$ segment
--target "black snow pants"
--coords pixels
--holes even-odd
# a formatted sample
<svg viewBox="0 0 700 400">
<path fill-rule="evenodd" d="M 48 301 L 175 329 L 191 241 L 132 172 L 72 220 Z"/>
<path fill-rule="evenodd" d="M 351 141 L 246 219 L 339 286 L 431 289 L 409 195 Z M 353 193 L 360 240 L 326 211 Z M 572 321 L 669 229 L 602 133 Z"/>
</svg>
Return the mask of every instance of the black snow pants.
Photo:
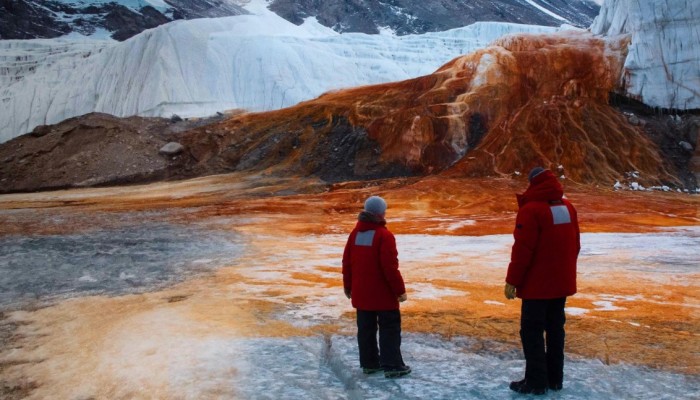
<svg viewBox="0 0 700 400">
<path fill-rule="evenodd" d="M 358 342 L 360 357 L 360 365 L 364 368 L 391 367 L 403 366 L 404 364 L 400 350 L 401 340 L 401 318 L 399 310 L 381 311 L 367 311 L 357 309 Z M 377 345 L 377 331 L 379 327 L 379 349 Z"/>
<path fill-rule="evenodd" d="M 532 388 L 544 388 L 563 383 L 564 348 L 565 338 L 565 307 L 566 297 L 562 298 L 542 300 L 522 300 L 520 336 L 526 361 L 525 378 Z M 546 341 L 543 336 L 546 332 Z"/>
</svg>

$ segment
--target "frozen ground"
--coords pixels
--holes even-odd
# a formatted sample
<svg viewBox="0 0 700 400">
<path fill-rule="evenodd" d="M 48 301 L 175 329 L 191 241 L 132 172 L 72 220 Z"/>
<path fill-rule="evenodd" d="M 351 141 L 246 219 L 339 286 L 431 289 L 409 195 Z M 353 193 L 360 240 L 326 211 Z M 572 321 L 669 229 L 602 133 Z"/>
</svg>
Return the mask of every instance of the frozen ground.
<svg viewBox="0 0 700 400">
<path fill-rule="evenodd" d="M 225 218 L 187 225 L 153 221 L 142 216 L 81 233 L 0 237 L 0 307 L 22 308 L 38 296 L 53 299 L 99 293 L 116 297 L 67 302 L 34 312 L 19 311 L 7 313 L 8 324 L 17 324 L 19 342 L 0 354 L 0 385 L 25 381 L 39 383 L 29 398 L 44 398 L 55 392 L 58 398 L 287 399 L 521 399 L 507 389 L 508 381 L 522 378 L 524 362 L 520 350 L 510 344 L 486 343 L 489 339 L 404 332 L 403 357 L 415 372 L 400 380 L 387 380 L 380 375 L 364 376 L 359 369 L 350 306 L 338 283 L 344 234 L 276 236 L 235 230 L 241 221 Z M 423 302 L 446 302 L 475 295 L 443 284 L 445 280 L 500 287 L 512 244 L 512 235 L 467 236 L 397 235 L 399 255 L 409 294 L 408 309 Z M 611 276 L 629 276 L 636 286 L 642 278 L 650 285 L 674 287 L 697 284 L 700 226 L 647 234 L 583 234 L 579 271 L 580 281 L 604 280 Z M 570 356 L 565 366 L 565 390 L 544 396 L 553 399 L 700 399 L 700 376 Z M 594 320 L 591 313 L 615 312 L 637 301 L 652 300 L 643 292 L 622 297 L 619 293 L 579 293 L 591 306 L 567 308 L 568 315 Z M 170 303 L 156 293 L 148 300 L 120 300 L 119 294 L 154 290 L 197 273 L 221 267 L 215 278 L 180 287 L 182 301 Z M 485 307 L 513 307 L 498 290 L 482 299 Z M 245 312 L 259 302 L 273 303 L 272 312 L 246 319 Z M 674 307 L 698 309 L 690 296 Z M 287 323 L 307 334 L 300 336 L 294 329 L 270 329 Z M 310 327 L 333 326 L 325 336 Z M 260 337 L 245 329 L 261 329 Z M 691 332 L 686 340 L 698 340 Z"/>
<path fill-rule="evenodd" d="M 97 230 L 71 235 L 0 236 L 0 311 L 9 308 L 19 308 L 31 304 L 40 303 L 60 297 L 95 294 L 117 295 L 155 289 L 232 262 L 242 249 L 239 236 L 229 232 L 205 230 L 200 227 L 160 223 L 141 223 L 134 220 L 135 225 Z"/>
<path fill-rule="evenodd" d="M 130 379 L 148 381 L 149 368 L 158 365 L 167 368 L 170 388 L 177 391 L 177 398 L 306 399 L 503 399 L 528 398 L 511 393 L 507 383 L 521 377 L 524 363 L 518 353 L 476 353 L 470 350 L 470 339 L 458 338 L 448 341 L 436 336 L 421 334 L 404 334 L 402 350 L 406 363 L 412 367 L 414 373 L 401 379 L 385 379 L 382 374 L 364 375 L 358 367 L 355 337 L 341 335 L 308 337 L 241 339 L 212 338 L 191 343 L 177 342 L 188 356 L 180 361 L 174 351 L 151 354 L 146 365 L 118 372 L 123 377 L 134 375 Z M 599 361 L 567 358 L 565 366 L 565 388 L 559 392 L 551 392 L 543 398 L 558 399 L 691 399 L 700 394 L 700 382 L 697 377 L 663 372 L 627 365 L 605 365 Z M 154 358 L 163 357 L 161 364 L 154 364 Z M 134 352 L 139 345 L 135 344 L 127 352 Z"/>
<path fill-rule="evenodd" d="M 582 248 L 578 266 L 579 281 L 591 279 L 609 279 L 620 276 L 630 280 L 630 287 L 640 283 L 667 284 L 686 286 L 692 283 L 687 279 L 690 274 L 697 274 L 700 263 L 700 227 L 689 227 L 648 234 L 594 233 L 581 234 Z M 262 254 L 249 262 L 238 273 L 249 279 L 237 285 L 241 293 L 254 293 L 263 292 L 272 286 L 287 285 L 292 289 L 273 300 L 287 305 L 286 315 L 297 325 L 305 325 L 339 317 L 349 309 L 337 287 L 298 287 L 300 280 L 294 277 L 299 273 L 312 273 L 328 279 L 339 279 L 340 261 L 346 235 L 313 235 L 285 238 L 285 246 L 291 249 L 282 253 Z M 509 259 L 513 240 L 512 235 L 464 236 L 420 235 L 396 235 L 401 267 L 411 300 L 435 299 L 466 294 L 460 291 L 434 285 L 432 281 L 446 278 L 454 281 L 502 284 Z M 566 308 L 569 315 L 582 315 L 592 310 L 614 310 L 617 303 L 644 299 L 645 295 L 640 293 L 633 297 L 601 294 L 578 293 L 578 297 L 590 298 L 596 307 L 589 309 L 577 307 Z M 287 301 L 299 295 L 309 295 L 314 301 L 299 303 Z M 493 293 L 493 298 L 485 300 L 491 304 L 503 304 L 501 291 Z M 337 271 L 319 269 L 338 267 Z M 687 303 L 684 307 L 699 307 Z"/>
<path fill-rule="evenodd" d="M 354 337 L 336 336 L 320 338 L 261 339 L 239 341 L 229 344 L 245 351 L 246 356 L 233 364 L 241 374 L 239 397 L 255 399 L 271 399 L 294 398 L 317 399 L 487 399 L 525 398 L 514 394 L 507 387 L 510 380 L 521 378 L 523 362 L 517 355 L 476 354 L 468 350 L 468 340 L 459 338 L 448 342 L 432 335 L 404 335 L 403 347 L 404 359 L 413 369 L 413 374 L 401 379 L 389 380 L 380 375 L 364 376 L 357 366 L 357 351 Z M 696 398 L 700 393 L 700 382 L 697 378 L 624 365 L 607 366 L 597 361 L 568 359 L 565 368 L 565 388 L 560 392 L 552 392 L 544 398 L 563 399 L 665 399 Z"/>
</svg>

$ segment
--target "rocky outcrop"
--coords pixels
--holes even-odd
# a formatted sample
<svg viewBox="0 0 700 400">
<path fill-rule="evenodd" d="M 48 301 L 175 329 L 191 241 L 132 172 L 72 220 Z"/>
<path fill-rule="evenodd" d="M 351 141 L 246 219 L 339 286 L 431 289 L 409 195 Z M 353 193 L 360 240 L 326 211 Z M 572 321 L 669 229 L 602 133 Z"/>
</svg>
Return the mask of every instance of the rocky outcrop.
<svg viewBox="0 0 700 400">
<path fill-rule="evenodd" d="M 700 56 L 700 0 L 650 0 L 640 1 L 618 0 L 606 0 L 590 29 L 595 34 L 611 37 L 619 35 L 628 35 L 631 41 L 626 59 L 623 73 L 618 83 L 618 90 L 623 93 L 652 107 L 683 110 L 700 108 Z"/>
<path fill-rule="evenodd" d="M 406 0 L 390 1 L 369 0 L 359 1 L 333 0 L 315 1 L 273 0 L 269 8 L 294 24 L 301 24 L 306 17 L 316 17 L 320 23 L 339 32 L 359 32 L 371 34 L 377 33 L 382 29 L 390 29 L 400 35 L 440 31 L 461 27 L 480 21 L 492 21 L 551 26 L 558 26 L 564 23 L 587 28 L 598 13 L 599 5 L 589 0 L 531 2 L 515 0 L 494 1 L 490 0 L 477 0 L 463 1 L 447 0 L 417 1 Z"/>
<path fill-rule="evenodd" d="M 170 22 L 170 19 L 151 6 L 142 7 L 139 12 L 135 12 L 123 6 L 111 3 L 102 6 L 104 14 L 100 22 L 93 25 L 95 28 L 101 26 L 112 32 L 111 37 L 116 40 L 122 41 L 134 36 L 147 29 L 151 29 L 164 24 Z"/>
<path fill-rule="evenodd" d="M 0 193 L 120 184 L 182 178 L 186 177 L 184 165 L 185 158 L 178 155 L 182 150 L 182 146 L 170 146 L 168 154 L 158 154 L 166 143 L 177 140 L 183 132 L 203 124 L 209 124 L 217 120 L 184 121 L 173 123 L 166 119 L 133 117 L 120 119 L 106 114 L 90 114 L 67 120 L 60 124 L 48 126 L 39 126 L 31 133 L 0 145 Z"/>
<path fill-rule="evenodd" d="M 0 5 L 0 39 L 26 39 L 58 37 L 73 32 L 88 36 L 92 35 L 99 29 L 105 29 L 113 39 L 123 41 L 147 29 L 153 28 L 177 19 L 211 18 L 245 14 L 245 10 L 236 4 L 223 0 L 168 0 L 161 2 L 158 9 L 146 2 L 126 2 L 122 4 L 117 0 L 110 2 L 94 1 L 69 2 L 50 0 L 1 0 Z"/>
<path fill-rule="evenodd" d="M 60 3 L 48 1 L 42 8 L 31 2 L 23 0 L 2 0 L 0 3 L 0 39 L 11 39 L 53 38 L 67 34 L 72 30 L 69 24 L 56 19 L 56 13 L 70 8 Z"/>
</svg>

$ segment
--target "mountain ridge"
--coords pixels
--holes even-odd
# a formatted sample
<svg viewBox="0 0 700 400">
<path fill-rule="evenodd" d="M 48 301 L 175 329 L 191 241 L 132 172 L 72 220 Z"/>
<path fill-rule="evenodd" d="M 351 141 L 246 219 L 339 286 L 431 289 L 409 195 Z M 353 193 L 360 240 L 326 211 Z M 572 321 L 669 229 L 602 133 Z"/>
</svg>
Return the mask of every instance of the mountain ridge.
<svg viewBox="0 0 700 400">
<path fill-rule="evenodd" d="M 375 0 L 332 0 L 320 2 L 278 0 L 262 3 L 257 0 L 135 0 L 4 0 L 0 6 L 0 39 L 28 39 L 60 37 L 71 33 L 89 36 L 97 35 L 123 41 L 145 30 L 180 19 L 210 18 L 245 14 L 249 6 L 269 5 L 269 9 L 292 23 L 300 25 L 309 17 L 316 17 L 321 24 L 338 32 L 379 33 L 381 29 L 389 29 L 399 35 L 414 34 L 442 31 L 465 26 L 480 21 L 507 22 L 533 25 L 558 26 L 564 23 L 583 28 L 588 27 L 598 13 L 600 6 L 591 0 L 577 0 L 568 2 L 563 0 L 476 0 L 469 3 L 453 0 L 441 0 L 423 3 L 404 0 L 381 1 Z"/>
</svg>

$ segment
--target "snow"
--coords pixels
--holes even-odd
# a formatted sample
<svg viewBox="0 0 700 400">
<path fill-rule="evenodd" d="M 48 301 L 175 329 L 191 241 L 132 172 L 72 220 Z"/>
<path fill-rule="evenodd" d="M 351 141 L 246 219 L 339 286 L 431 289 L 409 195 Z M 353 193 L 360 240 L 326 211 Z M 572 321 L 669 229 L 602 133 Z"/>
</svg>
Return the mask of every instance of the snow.
<svg viewBox="0 0 700 400">
<path fill-rule="evenodd" d="M 614 38 L 620 35 L 630 35 L 631 41 L 620 84 L 628 95 L 650 106 L 657 107 L 683 109 L 696 109 L 700 107 L 700 0 L 650 0 L 640 1 L 618 0 L 607 0 L 603 5 L 598 16 L 594 21 L 590 28 L 593 33 Z"/>
<path fill-rule="evenodd" d="M 526 2 L 527 3 L 536 8 L 540 11 L 548 15 L 560 20 L 564 22 L 570 23 L 572 22 L 566 19 L 567 18 L 562 17 L 555 13 L 543 7 L 532 0 L 525 0 Z"/>
<path fill-rule="evenodd" d="M 584 315 L 590 311 L 587 309 L 576 307 L 565 307 L 565 313 L 569 315 L 576 316 L 580 316 Z"/>
<path fill-rule="evenodd" d="M 117 42 L 111 38 L 112 33 L 106 29 L 97 27 L 93 33 L 88 36 L 83 35 L 79 32 L 73 31 L 66 35 L 61 36 L 60 40 L 67 41 L 71 41 L 90 40 L 112 42 Z"/>
<path fill-rule="evenodd" d="M 449 231 L 453 231 L 468 226 L 472 226 L 476 224 L 476 221 L 472 220 L 463 220 L 465 221 L 456 222 L 449 224 L 445 229 Z"/>
<path fill-rule="evenodd" d="M 610 311 L 623 310 L 627 308 L 622 307 L 614 306 L 612 301 L 596 301 L 592 303 L 593 305 L 597 306 L 596 311 Z"/>
<path fill-rule="evenodd" d="M 557 28 L 502 23 L 482 22 L 449 31 L 396 37 L 392 35 L 339 34 L 308 17 L 300 27 L 290 23 L 263 7 L 262 3 L 252 3 L 246 8 L 259 14 L 174 22 L 146 31 L 124 42 L 102 41 L 85 41 L 72 45 L 64 40 L 0 41 L 0 137 L 2 142 L 27 132 L 39 125 L 57 123 L 67 118 L 92 112 L 102 112 L 122 117 L 134 115 L 170 117 L 173 113 L 185 117 L 212 115 L 219 110 L 238 109 L 261 111 L 283 108 L 337 89 L 407 79 L 428 74 L 455 57 L 475 50 L 506 34 L 523 32 L 546 33 L 561 30 Z M 13 57 L 18 51 L 27 59 L 19 62 Z M 52 55 L 49 64 L 42 58 L 47 52 Z M 85 51 L 86 46 L 92 46 L 92 51 Z"/>
</svg>

